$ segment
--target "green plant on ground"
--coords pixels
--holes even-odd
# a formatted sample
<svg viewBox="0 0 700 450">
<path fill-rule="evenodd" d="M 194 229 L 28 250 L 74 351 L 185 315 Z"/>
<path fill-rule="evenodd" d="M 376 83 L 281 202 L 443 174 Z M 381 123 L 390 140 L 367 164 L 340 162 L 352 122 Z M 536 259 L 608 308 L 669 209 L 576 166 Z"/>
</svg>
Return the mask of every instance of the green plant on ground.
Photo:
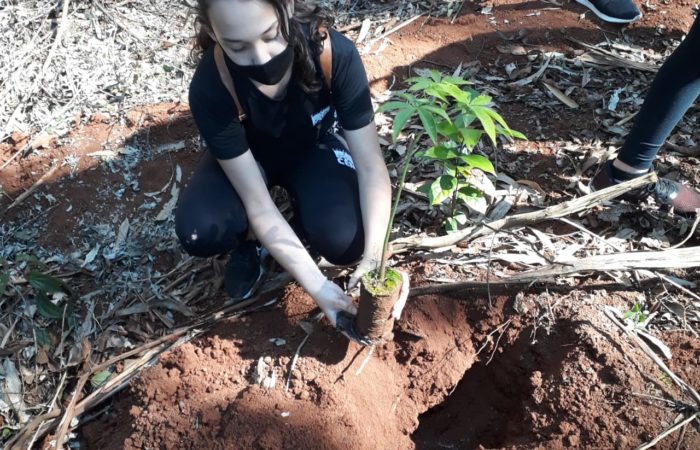
<svg viewBox="0 0 700 450">
<path fill-rule="evenodd" d="M 623 318 L 631 320 L 636 325 L 642 324 L 646 321 L 647 317 L 642 306 L 640 302 L 636 302 L 631 309 L 624 313 Z"/>
<path fill-rule="evenodd" d="M 48 320 L 63 320 L 67 326 L 67 331 L 74 329 L 77 325 L 72 292 L 68 286 L 61 280 L 45 273 L 46 269 L 33 255 L 20 254 L 15 257 L 15 264 L 26 263 L 27 267 L 24 274 L 25 281 L 32 287 L 33 298 L 31 299 L 39 315 Z M 0 282 L 0 297 L 5 294 L 6 289 L 10 288 L 11 280 L 9 273 L 4 269 L 5 263 L 0 263 Z M 48 333 L 45 329 L 36 327 L 35 332 L 37 343 L 45 347 L 49 345 Z"/>
<path fill-rule="evenodd" d="M 459 210 L 459 205 L 466 205 L 484 194 L 475 182 L 472 172 L 475 168 L 490 174 L 495 174 L 493 164 L 484 156 L 473 153 L 481 139 L 486 136 L 495 148 L 498 144 L 498 135 L 510 139 L 526 139 L 523 134 L 510 128 L 502 117 L 492 106 L 493 101 L 491 97 L 468 87 L 471 83 L 463 78 L 455 76 L 444 76 L 436 71 L 430 71 L 427 76 L 414 77 L 407 80 L 410 85 L 407 91 L 395 93 L 395 100 L 387 102 L 379 108 L 379 112 L 396 111 L 393 126 L 392 138 L 395 142 L 416 114 L 423 128 L 411 140 L 398 188 L 402 188 L 407 167 L 414 155 L 439 167 L 442 175 L 422 186 L 421 191 L 427 194 L 431 205 L 447 204 L 444 226 L 449 233 L 466 224 L 467 216 Z M 424 150 L 416 151 L 425 135 L 429 138 L 431 146 Z"/>
</svg>

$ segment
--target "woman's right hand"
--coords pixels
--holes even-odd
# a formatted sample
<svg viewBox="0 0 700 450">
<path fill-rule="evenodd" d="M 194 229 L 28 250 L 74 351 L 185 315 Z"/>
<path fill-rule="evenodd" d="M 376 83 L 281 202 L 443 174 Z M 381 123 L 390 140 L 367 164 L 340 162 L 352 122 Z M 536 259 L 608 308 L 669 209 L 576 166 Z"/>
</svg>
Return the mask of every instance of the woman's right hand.
<svg viewBox="0 0 700 450">
<path fill-rule="evenodd" d="M 356 314 L 357 310 L 350 297 L 345 294 L 341 288 L 330 280 L 326 280 L 316 292 L 310 293 L 312 297 L 324 313 L 332 325 L 336 327 L 337 314 L 341 311 L 345 311 L 352 314 Z"/>
</svg>

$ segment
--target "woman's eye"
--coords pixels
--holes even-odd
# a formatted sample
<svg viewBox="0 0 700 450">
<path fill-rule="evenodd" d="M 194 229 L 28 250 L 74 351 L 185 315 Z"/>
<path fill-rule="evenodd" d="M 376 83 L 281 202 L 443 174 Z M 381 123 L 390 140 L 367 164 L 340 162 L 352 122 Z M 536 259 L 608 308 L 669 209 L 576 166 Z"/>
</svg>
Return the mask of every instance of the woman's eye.
<svg viewBox="0 0 700 450">
<path fill-rule="evenodd" d="M 275 35 L 268 35 L 263 37 L 263 40 L 266 42 L 270 42 L 275 40 L 279 37 L 280 33 L 279 29 L 273 34 Z"/>
</svg>

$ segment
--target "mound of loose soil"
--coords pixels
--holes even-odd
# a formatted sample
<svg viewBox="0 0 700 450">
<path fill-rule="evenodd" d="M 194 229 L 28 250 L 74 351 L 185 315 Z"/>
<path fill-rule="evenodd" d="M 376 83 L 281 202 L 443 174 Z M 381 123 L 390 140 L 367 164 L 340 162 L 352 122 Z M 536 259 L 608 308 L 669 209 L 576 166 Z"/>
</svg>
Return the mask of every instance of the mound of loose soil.
<svg viewBox="0 0 700 450">
<path fill-rule="evenodd" d="M 458 299 L 429 296 L 411 302 L 397 326 L 395 341 L 377 348 L 362 371 L 357 374 L 368 354 L 328 327 L 317 323 L 290 374 L 291 359 L 306 334 L 298 322 L 311 319 L 315 310 L 312 300 L 298 286 L 290 285 L 276 308 L 222 323 L 209 333 L 164 355 L 157 364 L 144 372 L 101 418 L 82 427 L 86 449 L 188 448 L 267 449 L 294 448 L 329 449 L 522 447 L 560 448 L 566 446 L 627 448 L 651 438 L 671 422 L 676 414 L 662 404 L 650 403 L 643 395 L 681 398 L 646 357 L 629 344 L 598 309 L 580 298 L 556 309 L 557 317 L 539 326 L 527 325 L 539 314 L 542 300 L 530 295 L 522 304 L 529 314 L 515 315 L 510 298 L 500 296 L 490 308 L 486 298 Z M 275 369 L 277 380 L 275 387 L 267 390 L 255 384 L 253 378 L 260 357 Z M 698 349 L 683 342 L 673 350 L 697 359 Z M 694 432 L 681 448 L 698 448 L 700 437 Z"/>
</svg>

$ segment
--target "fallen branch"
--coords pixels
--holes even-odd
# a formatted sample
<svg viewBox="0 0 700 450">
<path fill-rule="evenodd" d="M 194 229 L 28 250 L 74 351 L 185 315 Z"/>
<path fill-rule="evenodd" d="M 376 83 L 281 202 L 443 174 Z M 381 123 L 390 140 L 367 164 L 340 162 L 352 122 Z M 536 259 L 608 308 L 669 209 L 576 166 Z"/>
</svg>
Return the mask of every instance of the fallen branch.
<svg viewBox="0 0 700 450">
<path fill-rule="evenodd" d="M 634 450 L 646 450 L 653 447 L 664 438 L 676 430 L 686 425 L 696 419 L 700 418 L 700 411 L 696 412 L 683 420 L 673 425 L 660 434 L 649 442 L 638 447 Z"/>
<path fill-rule="evenodd" d="M 386 37 L 398 31 L 416 20 L 425 14 L 420 14 L 406 20 L 400 24 L 383 33 L 379 36 L 371 40 L 366 44 L 366 48 L 370 48 L 374 46 L 375 43 L 380 41 Z"/>
<path fill-rule="evenodd" d="M 578 57 L 582 61 L 596 65 L 611 66 L 650 72 L 657 72 L 659 67 L 655 65 L 647 63 L 635 61 L 625 58 L 596 46 L 584 42 L 568 36 L 568 40 L 581 46 L 589 50 L 590 52 Z"/>
<path fill-rule="evenodd" d="M 558 277 L 577 274 L 603 272 L 614 270 L 658 269 L 683 268 L 700 267 L 700 247 L 687 247 L 687 248 L 658 251 L 638 252 L 627 252 L 561 260 L 542 268 L 524 272 L 507 278 L 485 282 L 458 282 L 442 285 L 422 287 L 412 289 L 408 296 L 413 297 L 423 295 L 473 289 L 486 290 L 490 287 L 505 287 L 547 281 L 553 281 Z M 612 285 L 592 285 L 584 287 L 599 289 L 622 286 L 616 283 Z M 571 290 L 572 286 L 565 286 L 564 289 Z M 649 280 L 650 284 L 656 284 L 654 280 Z"/>
<path fill-rule="evenodd" d="M 514 291 L 529 290 L 556 292 L 569 292 L 573 289 L 590 291 L 594 290 L 619 291 L 631 290 L 632 286 L 622 283 L 596 283 L 579 286 L 572 286 L 564 284 L 559 285 L 546 283 L 547 280 L 523 280 L 507 278 L 485 282 L 478 281 L 474 282 L 459 282 L 431 285 L 412 288 L 409 294 L 409 298 L 435 294 L 452 294 L 460 292 L 487 292 L 490 288 L 492 292 L 497 292 L 506 294 Z M 658 285 L 657 280 L 652 279 L 642 280 L 641 286 L 644 288 L 650 288 Z"/>
<path fill-rule="evenodd" d="M 594 192 L 585 196 L 573 199 L 547 208 L 539 211 L 513 215 L 497 220 L 478 225 L 444 236 L 431 237 L 419 236 L 413 236 L 397 239 L 391 243 L 392 253 L 398 253 L 411 249 L 427 249 L 449 247 L 466 240 L 470 240 L 487 235 L 502 229 L 528 225 L 543 221 L 562 217 L 590 209 L 607 201 L 618 197 L 630 191 L 655 182 L 657 178 L 655 173 L 651 173 L 644 176 Z"/>
</svg>

